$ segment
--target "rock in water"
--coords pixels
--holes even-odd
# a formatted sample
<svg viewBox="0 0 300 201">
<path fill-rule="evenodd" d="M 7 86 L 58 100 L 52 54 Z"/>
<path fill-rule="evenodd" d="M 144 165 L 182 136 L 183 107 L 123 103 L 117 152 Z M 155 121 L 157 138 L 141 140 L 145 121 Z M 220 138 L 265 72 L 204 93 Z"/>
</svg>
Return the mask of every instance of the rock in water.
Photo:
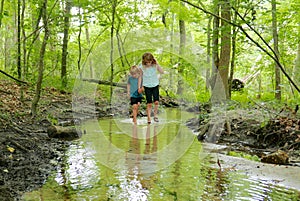
<svg viewBox="0 0 300 201">
<path fill-rule="evenodd" d="M 82 134 L 82 132 L 73 127 L 69 127 L 53 126 L 49 126 L 47 129 L 48 136 L 51 138 L 55 138 L 66 139 L 71 140 L 80 138 Z"/>
<path fill-rule="evenodd" d="M 261 158 L 261 162 L 269 163 L 274 164 L 282 164 L 280 165 L 287 164 L 289 161 L 289 157 L 287 153 L 281 150 L 279 150 L 271 154 L 266 155 Z"/>
</svg>

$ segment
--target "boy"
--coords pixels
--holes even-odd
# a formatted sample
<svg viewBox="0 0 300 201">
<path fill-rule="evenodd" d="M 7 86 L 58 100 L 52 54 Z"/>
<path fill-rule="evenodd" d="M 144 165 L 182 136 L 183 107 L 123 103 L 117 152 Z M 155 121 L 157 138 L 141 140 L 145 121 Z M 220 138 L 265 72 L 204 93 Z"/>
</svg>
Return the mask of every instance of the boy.
<svg viewBox="0 0 300 201">
<path fill-rule="evenodd" d="M 136 124 L 137 122 L 137 120 L 138 108 L 141 102 L 142 98 L 142 92 L 143 92 L 142 88 L 137 85 L 142 82 L 141 79 L 141 69 L 137 66 L 135 65 L 130 68 L 130 74 L 128 78 L 127 85 L 127 94 L 130 98 L 130 103 L 132 106 L 133 123 Z"/>
</svg>

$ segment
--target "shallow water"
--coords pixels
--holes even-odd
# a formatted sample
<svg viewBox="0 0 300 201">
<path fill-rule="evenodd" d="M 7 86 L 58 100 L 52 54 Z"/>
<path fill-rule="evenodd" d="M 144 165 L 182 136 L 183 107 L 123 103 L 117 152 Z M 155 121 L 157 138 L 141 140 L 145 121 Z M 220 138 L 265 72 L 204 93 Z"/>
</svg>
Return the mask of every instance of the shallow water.
<svg viewBox="0 0 300 201">
<path fill-rule="evenodd" d="M 119 119 L 91 120 L 80 126 L 87 133 L 73 145 L 63 157 L 64 166 L 58 167 L 58 171 L 51 176 L 42 188 L 25 194 L 23 198 L 26 201 L 32 201 L 41 200 L 45 201 L 76 200 L 80 201 L 87 200 L 162 200 L 166 201 L 171 200 L 210 200 L 248 200 L 299 200 L 299 191 L 279 186 L 274 183 L 248 177 L 242 172 L 237 172 L 232 169 L 220 170 L 212 167 L 210 163 L 217 163 L 208 156 L 204 158 L 201 144 L 197 141 L 196 136 L 183 124 L 193 115 L 176 109 L 168 109 L 160 112 L 160 122 L 147 125 L 145 118 L 139 119 L 137 127 L 133 125 L 130 119 Z"/>
</svg>

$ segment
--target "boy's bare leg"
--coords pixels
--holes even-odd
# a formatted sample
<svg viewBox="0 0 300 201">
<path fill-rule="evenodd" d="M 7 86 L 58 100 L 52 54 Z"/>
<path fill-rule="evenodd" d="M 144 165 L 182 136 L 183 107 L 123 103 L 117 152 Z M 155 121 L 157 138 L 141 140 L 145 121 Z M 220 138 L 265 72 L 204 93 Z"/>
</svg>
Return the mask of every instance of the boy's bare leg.
<svg viewBox="0 0 300 201">
<path fill-rule="evenodd" d="M 133 107 L 132 109 L 133 113 L 133 123 L 136 124 L 137 122 L 137 118 L 138 104 L 133 104 L 132 108 Z"/>
<path fill-rule="evenodd" d="M 151 123 L 151 115 L 152 103 L 148 103 L 147 106 L 147 117 L 148 123 Z"/>
</svg>

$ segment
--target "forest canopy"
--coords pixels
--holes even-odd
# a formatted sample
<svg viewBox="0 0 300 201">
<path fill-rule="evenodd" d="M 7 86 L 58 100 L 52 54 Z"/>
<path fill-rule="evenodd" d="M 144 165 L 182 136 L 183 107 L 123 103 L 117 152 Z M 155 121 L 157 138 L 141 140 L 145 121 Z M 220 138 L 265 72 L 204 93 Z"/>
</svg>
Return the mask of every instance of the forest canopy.
<svg viewBox="0 0 300 201">
<path fill-rule="evenodd" d="M 26 84 L 35 88 L 36 95 L 32 102 L 32 113 L 35 114 L 42 88 L 48 86 L 54 87 L 69 91 L 73 89 L 77 80 L 97 80 L 110 84 L 124 82 L 131 65 L 140 64 L 142 53 L 152 51 L 162 67 L 169 73 L 162 77 L 162 86 L 164 95 L 183 98 L 204 102 L 215 98 L 229 100 L 248 101 L 255 98 L 264 101 L 276 100 L 290 104 L 299 103 L 300 59 L 300 2 L 296 0 L 286 1 L 249 0 L 245 1 L 217 0 L 206 1 L 182 0 L 175 1 L 163 0 L 126 0 L 96 1 L 90 0 L 74 1 L 70 0 L 8 1 L 1 0 L 0 9 L 0 79 L 9 79 L 13 77 L 16 82 Z M 240 84 L 237 89 L 234 84 L 237 80 Z M 113 88 L 104 88 L 109 91 Z"/>
</svg>

